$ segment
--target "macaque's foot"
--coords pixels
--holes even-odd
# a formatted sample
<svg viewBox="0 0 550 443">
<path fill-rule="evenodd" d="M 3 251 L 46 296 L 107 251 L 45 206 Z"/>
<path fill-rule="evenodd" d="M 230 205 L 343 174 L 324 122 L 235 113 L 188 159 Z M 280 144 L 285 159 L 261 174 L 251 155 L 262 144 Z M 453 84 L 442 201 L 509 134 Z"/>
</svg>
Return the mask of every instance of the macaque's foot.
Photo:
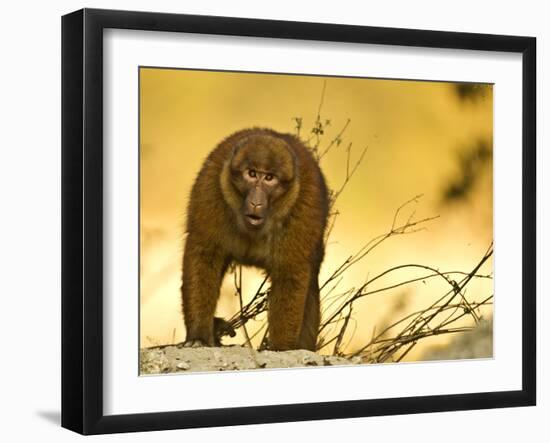
<svg viewBox="0 0 550 443">
<path fill-rule="evenodd" d="M 189 348 L 189 347 L 193 348 L 204 347 L 208 347 L 208 345 L 203 341 L 199 339 L 190 339 L 177 346 L 180 347 L 185 347 Z"/>
</svg>

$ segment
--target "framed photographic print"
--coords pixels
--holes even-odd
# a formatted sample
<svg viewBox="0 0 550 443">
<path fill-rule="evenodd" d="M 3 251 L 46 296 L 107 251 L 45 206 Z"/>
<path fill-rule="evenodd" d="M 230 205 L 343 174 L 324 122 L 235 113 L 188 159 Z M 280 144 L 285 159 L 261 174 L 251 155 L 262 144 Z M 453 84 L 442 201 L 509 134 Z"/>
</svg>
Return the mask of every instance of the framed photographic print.
<svg viewBox="0 0 550 443">
<path fill-rule="evenodd" d="M 535 287 L 536 228 L 535 205 L 535 38 L 233 18 L 84 9 L 62 17 L 62 280 L 62 426 L 84 434 L 91 434 L 535 405 Z"/>
</svg>

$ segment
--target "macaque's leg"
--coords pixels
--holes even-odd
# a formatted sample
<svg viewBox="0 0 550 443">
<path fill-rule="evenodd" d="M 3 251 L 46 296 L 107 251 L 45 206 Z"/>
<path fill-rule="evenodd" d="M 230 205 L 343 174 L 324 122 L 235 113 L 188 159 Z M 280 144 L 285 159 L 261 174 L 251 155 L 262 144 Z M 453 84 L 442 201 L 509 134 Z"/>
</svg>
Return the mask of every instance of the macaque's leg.
<svg viewBox="0 0 550 443">
<path fill-rule="evenodd" d="M 317 273 L 312 276 L 305 305 L 303 321 L 298 344 L 299 348 L 309 350 L 315 352 L 316 348 L 320 319 L 320 298 Z"/>
<path fill-rule="evenodd" d="M 270 348 L 274 350 L 283 350 L 298 349 L 301 329 L 304 317 L 304 312 L 309 284 L 309 272 L 299 272 L 289 269 L 271 275 L 272 287 L 269 297 L 268 315 Z"/>
<path fill-rule="evenodd" d="M 215 346 L 214 327 L 214 316 L 222 279 L 226 269 L 227 261 L 218 251 L 205 250 L 198 245 L 193 244 L 192 239 L 188 238 L 185 248 L 183 266 L 182 299 L 184 318 L 187 332 L 185 346 Z"/>
</svg>

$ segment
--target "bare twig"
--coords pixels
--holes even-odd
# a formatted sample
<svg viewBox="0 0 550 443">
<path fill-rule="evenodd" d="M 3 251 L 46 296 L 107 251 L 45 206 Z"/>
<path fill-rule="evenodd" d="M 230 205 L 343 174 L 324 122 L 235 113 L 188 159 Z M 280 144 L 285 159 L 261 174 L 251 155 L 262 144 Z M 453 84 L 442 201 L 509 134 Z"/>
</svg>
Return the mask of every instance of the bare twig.
<svg viewBox="0 0 550 443">
<path fill-rule="evenodd" d="M 415 233 L 426 229 L 426 225 L 440 216 L 434 216 L 415 219 L 416 212 L 414 208 L 403 218 L 403 212 L 412 205 L 420 203 L 421 193 L 406 201 L 395 210 L 389 229 L 384 233 L 374 237 L 338 265 L 320 286 L 322 297 L 322 321 L 319 329 L 318 350 L 327 349 L 329 345 L 333 345 L 332 351 L 334 355 L 360 356 L 364 362 L 402 361 L 421 340 L 438 335 L 458 333 L 470 330 L 469 326 L 453 326 L 467 316 L 475 323 L 480 322 L 479 308 L 492 305 L 492 295 L 479 302 L 471 301 L 466 297 L 466 286 L 474 279 L 491 279 L 491 275 L 480 273 L 480 269 L 492 255 L 492 244 L 482 258 L 470 272 L 454 271 L 440 271 L 434 267 L 415 263 L 396 265 L 366 280 L 361 286 L 336 292 L 336 288 L 342 284 L 349 269 L 358 264 L 375 249 L 392 237 Z M 375 326 L 369 341 L 353 351 L 347 350 L 358 325 L 352 316 L 359 301 L 375 294 L 389 293 L 395 289 L 422 282 L 426 284 L 434 279 L 444 281 L 449 288 L 442 296 L 425 308 L 406 314 L 394 321 L 389 319 L 380 325 L 379 332 Z M 242 326 L 248 347 L 252 345 L 252 340 L 263 334 L 259 349 L 265 349 L 268 341 L 267 319 L 260 317 L 267 309 L 267 301 L 270 291 L 269 276 L 266 276 L 248 303 L 243 303 L 242 284 L 242 268 L 235 272 L 235 285 L 239 300 L 240 310 L 228 322 L 235 330 Z M 347 120 L 325 147 L 320 148 L 331 120 L 322 117 L 327 84 L 324 80 L 314 123 L 306 143 L 319 163 L 333 150 L 344 143 L 343 137 L 352 120 Z M 367 151 L 366 146 L 356 159 L 352 159 L 353 144 L 348 142 L 345 149 L 346 155 L 345 178 L 339 187 L 329 192 L 329 219 L 324 237 L 327 244 L 340 213 L 336 207 L 336 203 L 351 181 L 363 161 Z M 376 282 L 403 269 L 420 271 L 418 275 L 392 284 L 375 287 Z M 253 335 L 249 335 L 246 325 L 251 319 L 261 323 Z M 296 135 L 300 136 L 303 125 L 302 117 L 294 117 Z M 393 330 L 398 332 L 390 335 Z"/>
</svg>

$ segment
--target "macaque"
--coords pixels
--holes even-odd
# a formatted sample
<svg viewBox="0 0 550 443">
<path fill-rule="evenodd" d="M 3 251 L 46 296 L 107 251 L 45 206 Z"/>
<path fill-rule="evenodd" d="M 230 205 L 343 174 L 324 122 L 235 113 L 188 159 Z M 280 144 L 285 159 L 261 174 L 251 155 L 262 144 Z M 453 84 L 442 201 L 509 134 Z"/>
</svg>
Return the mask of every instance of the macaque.
<svg viewBox="0 0 550 443">
<path fill-rule="evenodd" d="M 187 333 L 185 346 L 217 346 L 215 312 L 223 277 L 231 263 L 257 267 L 266 271 L 271 279 L 271 289 L 268 295 L 268 325 L 269 349 L 276 350 L 307 349 L 315 352 L 320 320 L 319 270 L 324 257 L 324 234 L 327 222 L 329 203 L 327 187 L 318 163 L 310 151 L 297 137 L 267 129 L 254 128 L 238 131 L 221 142 L 207 157 L 193 185 L 187 211 L 187 237 L 183 259 L 182 304 Z"/>
</svg>

